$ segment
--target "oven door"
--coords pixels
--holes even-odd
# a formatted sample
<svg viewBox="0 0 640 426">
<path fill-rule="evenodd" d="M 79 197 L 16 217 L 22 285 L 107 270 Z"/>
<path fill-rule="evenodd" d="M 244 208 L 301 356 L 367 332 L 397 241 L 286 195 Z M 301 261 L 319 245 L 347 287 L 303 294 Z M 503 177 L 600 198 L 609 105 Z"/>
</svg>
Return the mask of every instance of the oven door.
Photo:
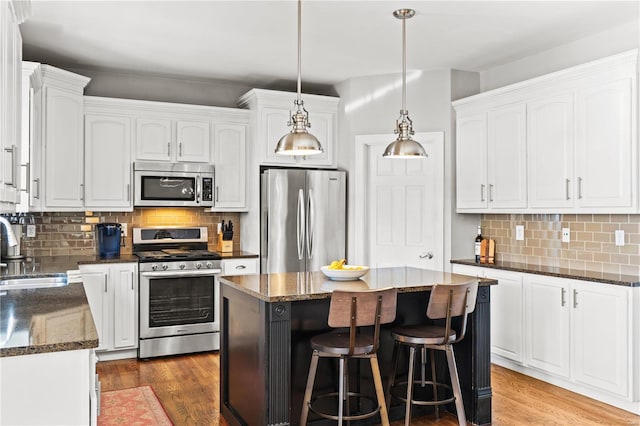
<svg viewBox="0 0 640 426">
<path fill-rule="evenodd" d="M 140 272 L 140 339 L 159 337 L 218 332 L 220 328 L 219 319 L 219 283 L 214 277 L 221 272 L 219 269 L 182 271 L 164 271 Z"/>
</svg>

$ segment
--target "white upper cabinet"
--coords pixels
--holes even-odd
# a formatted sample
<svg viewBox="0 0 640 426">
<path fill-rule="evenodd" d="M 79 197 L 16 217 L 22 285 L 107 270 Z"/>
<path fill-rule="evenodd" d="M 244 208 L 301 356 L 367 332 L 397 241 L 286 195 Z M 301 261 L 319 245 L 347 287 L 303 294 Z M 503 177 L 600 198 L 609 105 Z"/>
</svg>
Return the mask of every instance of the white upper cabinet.
<svg viewBox="0 0 640 426">
<path fill-rule="evenodd" d="M 157 118 L 137 117 L 136 122 L 136 161 L 160 161 L 199 162 L 208 163 L 210 159 L 210 121 L 206 119 L 198 120 L 173 120 L 169 118 Z"/>
<path fill-rule="evenodd" d="M 216 124 L 214 132 L 213 150 L 215 181 L 215 188 L 213 211 L 242 211 L 247 209 L 246 196 L 246 125 L 232 124 Z"/>
<path fill-rule="evenodd" d="M 529 201 L 529 206 L 533 208 L 552 208 L 556 207 L 569 208 L 574 204 L 574 176 L 573 97 L 573 93 L 565 93 L 556 96 L 552 96 L 534 100 L 527 104 L 528 125 L 527 130 L 528 185 Z"/>
<path fill-rule="evenodd" d="M 0 3 L 0 212 L 15 211 L 15 204 L 20 202 L 20 192 L 22 184 L 20 180 L 21 160 L 21 107 L 22 89 L 21 85 L 22 69 L 22 41 L 19 26 L 26 18 L 29 11 L 24 9 L 29 5 L 16 1 L 5 1 Z"/>
<path fill-rule="evenodd" d="M 486 209 L 488 204 L 487 186 L 487 118 L 486 113 L 476 113 L 468 115 L 459 115 L 456 123 L 457 139 L 456 153 L 457 157 L 457 209 Z"/>
<path fill-rule="evenodd" d="M 487 149 L 488 197 L 489 207 L 494 209 L 511 208 L 526 208 L 526 106 L 522 103 L 512 104 L 488 110 L 487 141 Z"/>
<path fill-rule="evenodd" d="M 82 209 L 84 204 L 84 172 L 83 89 L 91 79 L 46 65 L 40 65 L 31 78 L 34 92 L 33 103 L 31 146 L 32 157 L 30 177 L 30 186 L 34 192 L 30 211 L 70 211 Z"/>
<path fill-rule="evenodd" d="M 92 108 L 87 105 L 85 116 L 85 169 L 84 173 L 85 191 L 85 199 L 84 206 L 93 210 L 132 210 L 132 191 L 131 142 L 131 120 L 127 117 L 116 116 L 97 112 L 90 112 Z"/>
<path fill-rule="evenodd" d="M 637 49 L 610 57 L 453 102 L 457 118 L 457 210 L 462 212 L 597 213 L 638 213 L 638 126 Z M 482 143 L 486 136 L 487 154 L 483 156 Z M 468 171 L 475 161 L 475 173 Z M 486 114 L 486 130 L 481 124 Z M 482 167 L 486 167 L 486 179 Z"/>
<path fill-rule="evenodd" d="M 636 96 L 637 91 L 635 78 L 627 74 L 610 79 L 604 78 L 576 91 L 576 139 L 575 150 L 576 154 L 577 206 L 587 208 L 633 208 L 637 197 L 637 154 L 637 138 L 636 131 L 637 121 Z"/>
<path fill-rule="evenodd" d="M 325 96 L 302 94 L 305 109 L 309 112 L 310 133 L 318 139 L 325 151 L 321 154 L 304 157 L 289 157 L 275 154 L 275 147 L 280 138 L 292 130 L 288 124 L 294 111 L 294 101 L 297 97 L 296 93 L 257 89 L 253 89 L 240 98 L 239 105 L 248 107 L 251 111 L 251 122 L 253 134 L 250 139 L 252 145 L 251 150 L 255 150 L 256 156 L 256 163 L 260 165 L 275 165 L 297 167 L 320 167 L 335 168 L 337 163 L 335 155 L 337 136 L 337 122 L 339 98 Z"/>
</svg>

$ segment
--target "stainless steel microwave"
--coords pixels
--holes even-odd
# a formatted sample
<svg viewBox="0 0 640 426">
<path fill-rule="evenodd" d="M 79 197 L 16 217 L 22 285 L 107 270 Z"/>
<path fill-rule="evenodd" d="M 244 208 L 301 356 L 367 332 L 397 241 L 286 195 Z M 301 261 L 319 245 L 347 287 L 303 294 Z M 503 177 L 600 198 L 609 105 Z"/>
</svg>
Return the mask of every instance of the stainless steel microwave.
<svg viewBox="0 0 640 426">
<path fill-rule="evenodd" d="M 196 163 L 171 163 L 137 162 L 134 165 L 134 205 L 142 207 L 148 206 L 163 207 L 208 207 L 213 206 L 214 170 L 212 165 Z"/>
</svg>

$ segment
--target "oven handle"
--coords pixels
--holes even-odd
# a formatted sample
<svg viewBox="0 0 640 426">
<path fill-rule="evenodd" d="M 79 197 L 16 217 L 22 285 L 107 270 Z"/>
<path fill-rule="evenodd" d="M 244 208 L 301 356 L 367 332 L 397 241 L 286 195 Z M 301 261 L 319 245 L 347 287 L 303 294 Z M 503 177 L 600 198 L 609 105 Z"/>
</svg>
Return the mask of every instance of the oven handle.
<svg viewBox="0 0 640 426">
<path fill-rule="evenodd" d="M 167 271 L 145 272 L 141 272 L 141 277 L 160 278 L 177 278 L 190 277 L 213 276 L 222 273 L 221 269 L 206 269 L 208 270 L 184 271 Z"/>
</svg>

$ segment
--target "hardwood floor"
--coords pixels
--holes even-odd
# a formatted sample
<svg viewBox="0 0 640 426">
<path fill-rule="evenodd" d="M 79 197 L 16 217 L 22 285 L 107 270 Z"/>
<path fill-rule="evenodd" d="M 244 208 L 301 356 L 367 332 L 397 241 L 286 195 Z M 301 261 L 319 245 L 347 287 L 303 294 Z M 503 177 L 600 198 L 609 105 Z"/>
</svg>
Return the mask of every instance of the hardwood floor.
<svg viewBox="0 0 640 426">
<path fill-rule="evenodd" d="M 220 418 L 218 377 L 219 357 L 218 353 L 205 353 L 140 361 L 133 359 L 116 361 L 100 362 L 98 368 L 103 392 L 145 385 L 151 385 L 175 426 L 192 425 L 214 425 L 227 426 L 226 422 Z M 493 406 L 493 424 L 501 426 L 525 425 L 640 425 L 640 417 L 627 412 L 498 366 L 492 365 Z M 457 418 L 445 412 L 439 419 L 429 415 L 414 419 L 412 424 L 418 426 L 438 425 L 442 426 L 457 425 Z M 392 426 L 404 425 L 403 421 L 395 421 Z"/>
</svg>

